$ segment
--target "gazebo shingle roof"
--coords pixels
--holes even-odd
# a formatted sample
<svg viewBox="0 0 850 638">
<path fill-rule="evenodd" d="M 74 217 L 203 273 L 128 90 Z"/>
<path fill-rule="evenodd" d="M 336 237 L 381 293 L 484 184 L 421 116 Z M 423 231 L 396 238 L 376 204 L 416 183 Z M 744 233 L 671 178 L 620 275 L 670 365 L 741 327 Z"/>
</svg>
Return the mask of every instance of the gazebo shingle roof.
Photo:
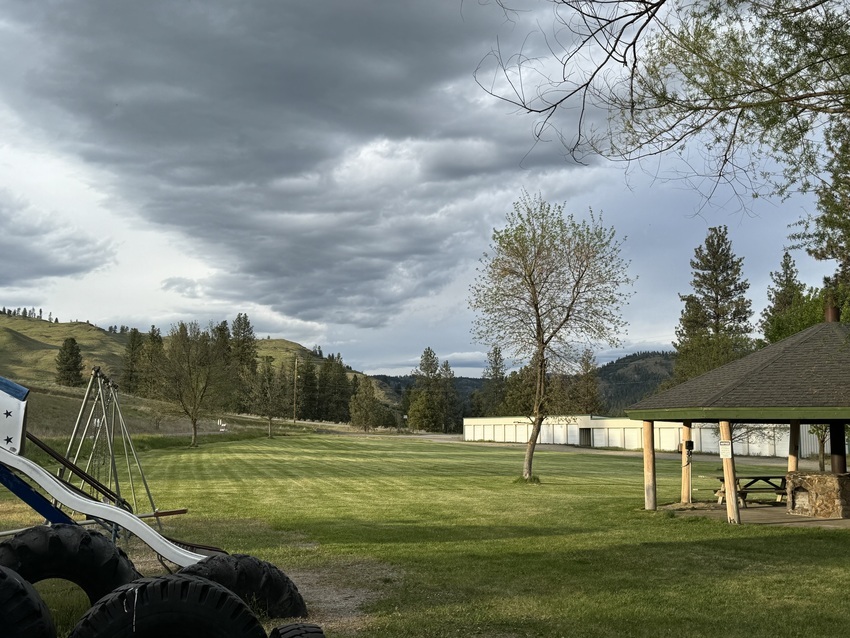
<svg viewBox="0 0 850 638">
<path fill-rule="evenodd" d="M 638 402 L 625 411 L 630 418 L 642 420 L 671 420 L 780 422 L 798 419 L 804 422 L 850 421 L 850 325 L 834 322 L 818 324 L 740 359 Z"/>
</svg>

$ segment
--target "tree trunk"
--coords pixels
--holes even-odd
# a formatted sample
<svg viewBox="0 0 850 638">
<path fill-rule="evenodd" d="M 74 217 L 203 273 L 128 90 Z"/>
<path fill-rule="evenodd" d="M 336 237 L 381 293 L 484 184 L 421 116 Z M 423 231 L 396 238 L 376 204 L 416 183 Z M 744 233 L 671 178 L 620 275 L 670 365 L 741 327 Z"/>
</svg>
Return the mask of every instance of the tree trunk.
<svg viewBox="0 0 850 638">
<path fill-rule="evenodd" d="M 273 438 L 272 429 L 272 424 L 273 418 L 269 415 L 268 422 L 268 438 Z"/>
<path fill-rule="evenodd" d="M 825 439 L 819 438 L 818 442 L 819 446 L 819 453 L 818 457 L 819 461 L 819 471 L 825 471 Z"/>
<path fill-rule="evenodd" d="M 198 447 L 197 440 L 197 421 L 196 417 L 191 419 L 192 431 L 192 435 L 190 445 L 190 447 Z"/>
<path fill-rule="evenodd" d="M 533 475 L 532 471 L 533 457 L 536 446 L 542 426 L 543 419 L 543 415 L 538 415 L 534 420 L 531 435 L 528 442 L 525 456 L 522 476 L 525 481 L 530 481 Z"/>
<path fill-rule="evenodd" d="M 532 467 L 533 463 L 533 457 L 545 415 L 543 410 L 544 406 L 546 382 L 546 363 L 542 346 L 538 344 L 538 352 L 535 363 L 536 372 L 535 387 L 535 396 L 533 410 L 533 423 L 532 432 L 528 442 L 524 463 L 522 476 L 525 481 L 531 481 L 533 477 Z"/>
</svg>

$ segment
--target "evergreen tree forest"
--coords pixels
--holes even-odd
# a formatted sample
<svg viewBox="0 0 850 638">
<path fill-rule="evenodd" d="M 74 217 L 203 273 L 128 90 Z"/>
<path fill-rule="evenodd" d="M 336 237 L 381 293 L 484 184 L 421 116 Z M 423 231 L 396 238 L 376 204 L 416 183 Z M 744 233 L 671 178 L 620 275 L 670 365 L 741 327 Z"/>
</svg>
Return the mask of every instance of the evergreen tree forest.
<svg viewBox="0 0 850 638">
<path fill-rule="evenodd" d="M 272 420 L 276 418 L 343 423 L 351 422 L 351 401 L 357 386 L 356 377 L 339 353 L 324 356 L 314 347 L 312 355 L 290 357 L 280 361 L 258 357 L 257 339 L 248 316 L 240 312 L 232 323 L 224 322 L 203 328 L 195 323 L 178 323 L 165 338 L 155 325 L 145 334 L 134 328 L 129 330 L 120 379 L 123 391 L 143 397 L 171 400 L 180 405 L 193 423 L 202 416 L 224 411 L 258 415 L 268 420 L 270 436 Z M 371 426 L 396 425 L 396 417 L 385 405 L 383 410 L 374 410 L 376 420 Z"/>
</svg>

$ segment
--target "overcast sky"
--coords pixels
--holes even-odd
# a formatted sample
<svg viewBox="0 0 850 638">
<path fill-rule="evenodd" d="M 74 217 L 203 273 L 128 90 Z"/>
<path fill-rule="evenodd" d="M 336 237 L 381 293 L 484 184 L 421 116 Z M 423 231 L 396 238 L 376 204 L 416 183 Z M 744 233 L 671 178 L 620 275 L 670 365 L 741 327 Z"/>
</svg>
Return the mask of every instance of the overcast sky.
<svg viewBox="0 0 850 638">
<path fill-rule="evenodd" d="M 529 11 L 510 24 L 496 6 L 469 0 L 427 2 L 326 0 L 322 2 L 175 0 L 136 2 L 97 1 L 25 3 L 0 0 L 0 180 L 0 306 L 40 308 L 61 319 L 167 330 L 178 320 L 219 321 L 247 313 L 259 337 L 285 338 L 341 354 L 348 365 L 370 373 L 407 374 L 428 345 L 459 374 L 480 376 L 487 347 L 472 341 L 467 297 L 478 260 L 523 187 L 581 217 L 591 207 L 618 230 L 637 282 L 625 317 L 630 325 L 619 350 L 599 349 L 600 364 L 636 350 L 670 349 L 681 307 L 678 294 L 689 292 L 690 259 L 711 225 L 727 224 L 735 252 L 742 257 L 756 314 L 764 307 L 770 271 L 778 269 L 790 224 L 812 209 L 810 199 L 760 203 L 748 214 L 721 195 L 708 205 L 683 183 L 654 181 L 648 173 L 602 162 L 577 166 L 557 143 L 534 144 L 533 119 L 488 96 L 475 82 L 474 72 L 494 46 L 515 47 L 536 23 L 552 20 L 548 3 L 528 1 Z M 816 286 L 830 267 L 794 253 L 803 281 Z"/>
</svg>

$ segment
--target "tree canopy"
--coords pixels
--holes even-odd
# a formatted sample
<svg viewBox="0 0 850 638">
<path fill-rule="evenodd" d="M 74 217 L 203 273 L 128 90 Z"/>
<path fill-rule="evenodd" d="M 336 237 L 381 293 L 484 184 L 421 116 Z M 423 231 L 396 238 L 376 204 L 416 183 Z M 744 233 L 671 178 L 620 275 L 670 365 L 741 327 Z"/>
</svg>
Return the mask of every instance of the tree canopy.
<svg viewBox="0 0 850 638">
<path fill-rule="evenodd" d="M 80 348 L 76 340 L 72 337 L 69 337 L 64 340 L 56 358 L 56 382 L 60 385 L 75 387 L 82 386 L 85 382 L 82 375 L 83 361 Z"/>
<path fill-rule="evenodd" d="M 575 363 L 577 350 L 588 343 L 599 342 L 615 345 L 625 324 L 619 311 L 630 294 L 626 289 L 633 283 L 628 274 L 628 263 L 620 256 L 622 241 L 617 239 L 614 229 L 604 226 L 601 219 L 590 210 L 586 219 L 580 220 L 564 214 L 563 205 L 552 205 L 539 195 L 532 197 L 524 192 L 506 218 L 506 227 L 493 231 L 490 251 L 481 258 L 477 277 L 470 289 L 469 306 L 478 313 L 472 330 L 479 342 L 499 345 L 516 360 L 527 362 L 533 368 L 534 396 L 531 413 L 532 428 L 523 468 L 523 479 L 532 480 L 532 459 L 542 424 L 549 410 L 549 373 L 570 368 Z"/>
<path fill-rule="evenodd" d="M 745 295 L 750 285 L 742 276 L 743 259 L 734 255 L 726 226 L 710 227 L 704 244 L 697 247 L 691 260 L 693 293 L 679 295 L 684 305 L 676 331 L 676 340 L 673 344 L 677 351 L 673 383 L 680 383 L 741 357 L 752 350 L 753 345 L 749 335 L 750 330 L 751 302 Z"/>
<path fill-rule="evenodd" d="M 520 51 L 504 51 L 498 45 L 480 65 L 476 77 L 485 90 L 537 117 L 535 133 L 542 138 L 554 130 L 576 158 L 595 152 L 612 159 L 632 161 L 664 154 L 679 155 L 686 176 L 709 179 L 709 193 L 719 183 L 730 183 L 741 193 L 786 193 L 791 187 L 816 188 L 823 184 L 830 161 L 849 140 L 850 84 L 850 5 L 837 0 L 802 3 L 786 0 L 750 2 L 711 0 L 676 2 L 671 0 L 548 0 L 552 5 L 552 23 L 536 22 Z M 511 20 L 522 23 L 525 8 L 518 0 L 494 0 Z"/>
</svg>

